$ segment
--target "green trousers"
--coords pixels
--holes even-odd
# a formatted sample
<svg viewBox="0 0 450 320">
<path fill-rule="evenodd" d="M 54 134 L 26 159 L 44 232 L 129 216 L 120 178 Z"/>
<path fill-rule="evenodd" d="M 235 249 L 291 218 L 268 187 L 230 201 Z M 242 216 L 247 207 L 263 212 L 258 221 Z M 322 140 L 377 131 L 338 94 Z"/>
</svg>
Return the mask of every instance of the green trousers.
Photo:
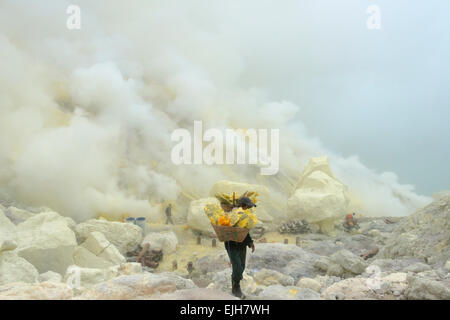
<svg viewBox="0 0 450 320">
<path fill-rule="evenodd" d="M 232 280 L 238 282 L 243 279 L 243 273 L 245 269 L 246 255 L 246 245 L 230 245 L 230 242 L 225 242 L 225 246 L 232 265 Z"/>
</svg>

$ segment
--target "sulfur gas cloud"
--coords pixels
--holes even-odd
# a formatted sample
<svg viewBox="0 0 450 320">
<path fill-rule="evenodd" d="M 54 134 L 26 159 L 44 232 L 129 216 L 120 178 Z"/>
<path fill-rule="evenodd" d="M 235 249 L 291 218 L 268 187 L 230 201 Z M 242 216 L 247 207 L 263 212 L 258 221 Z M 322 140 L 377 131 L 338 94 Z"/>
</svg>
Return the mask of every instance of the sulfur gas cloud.
<svg viewBox="0 0 450 320">
<path fill-rule="evenodd" d="M 252 28 L 251 21 L 233 21 L 232 10 L 223 10 L 224 4 L 202 1 L 187 2 L 183 1 L 76 1 L 81 10 L 81 30 L 68 30 L 66 26 L 67 8 L 71 3 L 64 1 L 1 1 L 0 9 L 0 192 L 3 197 L 28 206 L 45 206 L 80 221 L 102 214 L 118 217 L 124 213 L 157 217 L 160 211 L 158 204 L 170 200 L 185 204 L 191 199 L 207 196 L 212 185 L 218 180 L 229 180 L 267 185 L 277 202 L 283 203 L 292 191 L 292 186 L 311 156 L 328 155 L 335 175 L 349 187 L 366 215 L 408 215 L 429 202 L 429 198 L 416 193 L 413 186 L 400 183 L 395 173 L 379 173 L 367 167 L 356 156 L 344 157 L 331 151 L 316 138 L 308 134 L 307 124 L 301 122 L 300 107 L 287 100 L 273 100 L 260 88 L 241 84 L 246 75 L 248 59 L 240 44 L 228 31 L 233 28 L 244 28 L 256 38 L 263 37 L 258 28 Z M 280 128 L 280 170 L 276 175 L 261 177 L 258 165 L 174 165 L 169 158 L 174 144 L 170 136 L 175 129 L 182 128 L 192 131 L 194 120 L 202 120 L 205 127 L 218 129 L 259 128 Z M 261 19 L 270 12 L 260 12 Z M 280 41 L 290 41 L 281 37 Z"/>
</svg>

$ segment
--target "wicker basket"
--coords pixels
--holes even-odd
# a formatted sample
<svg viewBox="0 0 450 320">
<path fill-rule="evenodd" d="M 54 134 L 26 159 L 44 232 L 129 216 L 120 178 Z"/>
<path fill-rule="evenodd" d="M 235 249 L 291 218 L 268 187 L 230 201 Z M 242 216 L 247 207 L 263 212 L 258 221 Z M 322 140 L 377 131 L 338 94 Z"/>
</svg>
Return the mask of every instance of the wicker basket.
<svg viewBox="0 0 450 320">
<path fill-rule="evenodd" d="M 221 242 L 227 241 L 231 241 L 242 242 L 246 237 L 249 231 L 247 228 L 234 227 L 228 226 L 221 226 L 212 224 L 213 227 L 218 238 Z"/>
</svg>

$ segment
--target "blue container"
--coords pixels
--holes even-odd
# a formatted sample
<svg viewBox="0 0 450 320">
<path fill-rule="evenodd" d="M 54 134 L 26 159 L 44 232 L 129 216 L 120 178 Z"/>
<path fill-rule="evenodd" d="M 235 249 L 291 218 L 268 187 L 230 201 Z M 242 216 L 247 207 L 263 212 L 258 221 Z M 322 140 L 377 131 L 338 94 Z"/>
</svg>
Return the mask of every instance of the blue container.
<svg viewBox="0 0 450 320">
<path fill-rule="evenodd" d="M 136 218 L 136 225 L 138 225 L 142 230 L 142 236 L 144 237 L 146 234 L 146 218 L 144 217 L 140 217 Z"/>
<path fill-rule="evenodd" d="M 136 224 L 135 218 L 133 217 L 129 217 L 127 218 L 126 219 L 126 223 L 135 224 Z"/>
</svg>

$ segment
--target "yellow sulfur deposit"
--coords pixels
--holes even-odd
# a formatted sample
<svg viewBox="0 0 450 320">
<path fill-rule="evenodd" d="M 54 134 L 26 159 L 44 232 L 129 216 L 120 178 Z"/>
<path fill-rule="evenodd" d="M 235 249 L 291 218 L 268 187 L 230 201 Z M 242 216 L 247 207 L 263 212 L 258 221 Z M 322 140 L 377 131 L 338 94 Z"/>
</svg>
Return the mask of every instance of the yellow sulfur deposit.
<svg viewBox="0 0 450 320">
<path fill-rule="evenodd" d="M 222 208 L 219 205 L 215 204 L 207 204 L 204 209 L 205 212 L 211 223 L 217 225 L 219 220 L 220 216 L 224 214 L 224 212 Z"/>
<path fill-rule="evenodd" d="M 256 214 L 254 213 L 252 209 L 243 210 L 242 208 L 235 208 L 230 212 L 226 212 L 217 204 L 213 204 L 209 203 L 205 206 L 204 210 L 211 223 L 215 225 L 228 226 L 232 226 L 250 229 L 256 225 L 258 221 Z M 242 195 L 245 196 L 251 196 L 253 197 L 252 201 L 255 203 L 257 201 L 256 197 L 258 194 L 254 192 L 247 192 Z M 232 202 L 233 196 L 231 195 L 222 194 L 219 198 L 225 199 Z M 235 193 L 235 199 L 237 196 Z"/>
</svg>

